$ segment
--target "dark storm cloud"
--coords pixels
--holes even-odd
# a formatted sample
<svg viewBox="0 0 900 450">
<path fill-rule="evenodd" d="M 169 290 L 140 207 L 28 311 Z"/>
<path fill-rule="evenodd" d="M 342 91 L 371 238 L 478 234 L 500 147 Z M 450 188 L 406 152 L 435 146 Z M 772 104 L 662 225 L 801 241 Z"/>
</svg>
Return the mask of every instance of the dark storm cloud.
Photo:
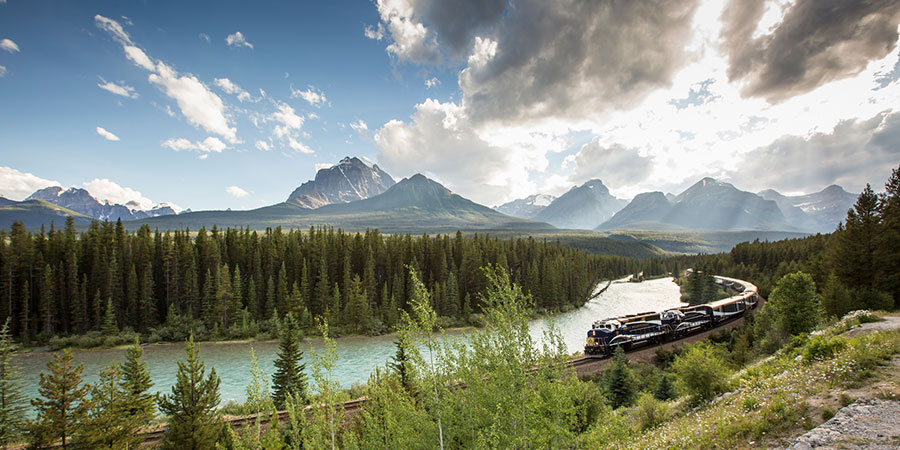
<svg viewBox="0 0 900 450">
<path fill-rule="evenodd" d="M 506 0 L 480 0 L 446 1 L 421 1 L 418 7 L 426 24 L 429 24 L 437 35 L 437 40 L 446 55 L 452 59 L 463 58 L 471 48 L 474 37 L 481 33 L 488 33 L 502 18 L 507 5 Z"/>
<path fill-rule="evenodd" d="M 685 58 L 685 45 L 690 37 L 691 22 L 699 1 L 693 0 L 524 0 L 512 3 L 493 37 L 497 41 L 496 54 L 485 63 L 471 65 L 460 74 L 460 85 L 464 93 L 464 103 L 474 118 L 512 122 L 524 119 L 563 118 L 580 118 L 586 115 L 631 105 L 651 91 L 669 84 L 675 71 L 683 65 Z"/>
<path fill-rule="evenodd" d="M 887 178 L 900 161 L 900 113 L 883 112 L 867 120 L 848 120 L 840 122 L 831 133 L 817 133 L 808 137 L 788 136 L 780 138 L 769 145 L 752 151 L 745 155 L 744 163 L 731 176 L 737 185 L 756 190 L 771 188 L 784 192 L 814 192 L 834 183 L 839 184 L 852 192 L 860 190 L 867 183 L 877 184 Z"/>
<path fill-rule="evenodd" d="M 863 70 L 869 61 L 883 58 L 891 51 L 898 39 L 897 27 L 900 22 L 900 0 L 799 0 L 787 10 L 781 23 L 770 33 L 754 39 L 753 35 L 765 9 L 765 0 L 729 0 L 722 17 L 724 23 L 722 32 L 723 48 L 729 59 L 729 80 L 745 82 L 742 94 L 749 97 L 762 97 L 773 104 L 812 90 L 828 82 L 852 76 Z"/>
</svg>

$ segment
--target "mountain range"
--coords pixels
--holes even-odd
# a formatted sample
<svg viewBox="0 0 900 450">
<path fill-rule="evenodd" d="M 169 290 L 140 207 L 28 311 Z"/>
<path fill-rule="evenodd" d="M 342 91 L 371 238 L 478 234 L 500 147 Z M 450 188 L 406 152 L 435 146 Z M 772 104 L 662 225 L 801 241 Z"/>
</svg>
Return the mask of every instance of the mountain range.
<svg viewBox="0 0 900 450">
<path fill-rule="evenodd" d="M 832 232 L 846 216 L 846 212 L 854 205 L 856 195 L 845 191 L 840 186 L 832 185 L 817 193 L 799 196 L 786 196 L 770 189 L 756 194 L 738 189 L 731 184 L 705 177 L 678 195 L 666 194 L 658 191 L 638 194 L 628 203 L 612 197 L 600 180 L 592 180 L 571 190 L 541 209 L 531 201 L 536 195 L 504 204 L 496 209 L 521 217 L 544 221 L 561 228 L 610 230 L 685 231 L 728 231 L 755 230 L 805 232 Z M 523 214 L 524 209 L 516 206 L 527 204 L 531 207 Z"/>
<path fill-rule="evenodd" d="M 148 210 L 141 209 L 133 202 L 123 205 L 99 201 L 85 189 L 54 186 L 37 191 L 21 203 L 0 197 L 0 226 L 7 227 L 15 220 L 23 221 L 30 228 L 55 222 L 60 226 L 68 214 L 76 219 L 76 224 L 86 224 L 93 220 L 122 220 L 131 229 L 145 224 L 162 229 L 206 226 L 263 228 L 280 226 L 287 227 L 334 226 L 349 230 L 380 229 L 386 232 L 443 232 L 461 230 L 475 231 L 552 232 L 559 229 L 600 230 L 604 233 L 617 233 L 621 230 L 726 232 L 740 231 L 829 232 L 842 220 L 857 196 L 833 185 L 817 193 L 800 196 L 787 196 L 770 189 L 757 193 L 743 191 L 730 184 L 710 178 L 704 178 L 678 195 L 650 192 L 637 195 L 630 202 L 614 197 L 601 180 L 592 180 L 571 189 L 559 197 L 537 194 L 490 209 L 460 196 L 420 173 L 398 182 L 375 164 L 360 158 L 346 157 L 337 164 L 317 171 L 315 178 L 299 185 L 283 203 L 245 211 L 179 211 L 170 204 L 159 204 Z"/>
<path fill-rule="evenodd" d="M 176 215 L 176 210 L 171 204 L 163 203 L 155 205 L 149 210 L 143 210 L 137 202 L 132 201 L 123 205 L 106 201 L 102 203 L 95 198 L 85 189 L 72 187 L 67 190 L 57 185 L 37 190 L 24 201 L 41 200 L 82 214 L 100 220 L 116 221 L 120 219 L 124 221 L 130 221 L 166 215 Z"/>
</svg>

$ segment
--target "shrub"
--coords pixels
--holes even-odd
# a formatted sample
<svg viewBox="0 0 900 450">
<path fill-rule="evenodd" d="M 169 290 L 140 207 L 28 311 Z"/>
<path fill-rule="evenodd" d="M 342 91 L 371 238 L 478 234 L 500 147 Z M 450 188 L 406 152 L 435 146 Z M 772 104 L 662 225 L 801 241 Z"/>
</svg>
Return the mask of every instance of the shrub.
<svg viewBox="0 0 900 450">
<path fill-rule="evenodd" d="M 672 366 L 678 377 L 677 383 L 684 393 L 691 396 L 692 400 L 695 404 L 710 400 L 717 395 L 727 391 L 730 387 L 729 378 L 730 372 L 724 350 L 719 346 L 701 342 L 691 346 L 681 355 L 677 357 Z"/>
<path fill-rule="evenodd" d="M 641 430 L 646 430 L 654 427 L 666 421 L 669 414 L 669 407 L 665 402 L 658 400 L 652 395 L 648 393 L 643 393 L 637 401 L 636 413 L 638 425 Z"/>
<path fill-rule="evenodd" d="M 806 362 L 810 362 L 832 358 L 837 352 L 844 348 L 845 340 L 838 338 L 828 338 L 824 336 L 813 336 L 805 346 L 802 353 L 803 358 Z"/>
</svg>

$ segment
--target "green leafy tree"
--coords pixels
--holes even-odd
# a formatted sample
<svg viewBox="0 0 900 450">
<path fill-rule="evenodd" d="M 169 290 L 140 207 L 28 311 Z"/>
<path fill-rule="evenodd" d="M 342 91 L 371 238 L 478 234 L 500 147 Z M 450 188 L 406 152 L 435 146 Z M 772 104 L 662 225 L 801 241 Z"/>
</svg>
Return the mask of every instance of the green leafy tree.
<svg viewBox="0 0 900 450">
<path fill-rule="evenodd" d="M 779 281 L 769 297 L 770 303 L 776 314 L 776 324 L 781 331 L 788 335 L 793 335 L 812 331 L 820 321 L 820 298 L 816 291 L 816 286 L 811 275 L 801 272 L 784 275 Z"/>
<path fill-rule="evenodd" d="M 730 386 L 729 381 L 730 372 L 724 350 L 719 346 L 703 342 L 690 346 L 676 358 L 672 365 L 673 369 L 677 376 L 677 385 L 687 394 L 691 396 L 692 401 L 696 404 L 710 400 L 717 395 L 727 391 Z"/>
<path fill-rule="evenodd" d="M 635 378 L 633 372 L 628 366 L 628 361 L 620 345 L 615 350 L 610 366 L 604 373 L 603 382 L 605 388 L 609 396 L 612 407 L 617 408 L 630 405 L 634 400 L 637 391 Z"/>
<path fill-rule="evenodd" d="M 84 368 L 82 364 L 74 366 L 72 353 L 67 349 L 54 354 L 54 360 L 48 363 L 49 374 L 40 373 L 39 392 L 41 398 L 33 399 L 31 403 L 37 414 L 35 419 L 28 424 L 32 444 L 40 446 L 59 439 L 64 450 L 71 446 L 71 440 L 84 425 L 90 405 L 87 399 L 88 387 L 82 385 Z"/>
<path fill-rule="evenodd" d="M 121 450 L 138 447 L 141 439 L 136 433 L 140 427 L 138 418 L 128 413 L 129 406 L 127 397 L 120 382 L 121 375 L 118 366 L 110 365 L 100 372 L 98 381 L 90 387 L 91 393 L 90 408 L 88 418 L 80 431 L 81 438 L 88 447 L 99 449 Z"/>
<path fill-rule="evenodd" d="M 289 393 L 295 394 L 301 401 L 305 401 L 307 397 L 307 378 L 304 372 L 306 366 L 303 362 L 303 352 L 300 348 L 299 326 L 293 314 L 289 313 L 284 320 L 278 354 L 274 363 L 276 371 L 273 377 L 273 389 L 272 398 L 276 406 L 280 409 L 284 408 L 286 398 Z"/>
<path fill-rule="evenodd" d="M 313 408 L 311 408 L 309 422 L 302 425 L 301 435 L 304 448 L 324 449 L 329 448 L 333 450 L 340 447 L 340 440 L 341 424 L 344 418 L 344 408 L 341 403 L 349 399 L 334 376 L 337 358 L 336 342 L 328 335 L 328 322 L 323 320 L 319 324 L 319 330 L 323 337 L 323 349 L 320 353 L 311 349 L 312 357 L 311 371 L 315 386 L 312 398 Z M 296 398 L 290 402 L 297 408 L 301 399 Z"/>
<path fill-rule="evenodd" d="M 210 369 L 209 376 L 205 379 L 205 365 L 200 358 L 192 334 L 186 344 L 187 361 L 178 361 L 177 379 L 171 394 L 159 398 L 159 409 L 169 417 L 169 426 L 162 446 L 167 449 L 192 449 L 197 450 L 214 449 L 223 431 L 223 424 L 216 408 L 220 401 L 219 389 L 220 379 L 217 375 L 214 368 Z"/>
<path fill-rule="evenodd" d="M 126 407 L 124 413 L 128 419 L 136 422 L 139 427 L 148 426 L 155 416 L 156 406 L 156 396 L 149 391 L 153 385 L 150 372 L 142 358 L 144 352 L 136 338 L 134 344 L 127 349 L 125 361 L 120 370 L 121 376 L 120 384 L 124 394 Z"/>
<path fill-rule="evenodd" d="M 25 418 L 26 407 L 20 369 L 14 358 L 18 347 L 12 339 L 9 324 L 11 318 L 7 318 L 0 331 L 0 446 L 6 447 L 11 443 L 16 442 L 19 437 Z"/>
<path fill-rule="evenodd" d="M 264 370 L 259 366 L 258 358 L 252 346 L 251 345 L 250 352 L 251 363 L 250 370 L 251 379 L 245 390 L 247 398 L 244 405 L 246 414 L 256 414 L 274 409 L 273 398 L 268 385 L 268 377 Z"/>
</svg>

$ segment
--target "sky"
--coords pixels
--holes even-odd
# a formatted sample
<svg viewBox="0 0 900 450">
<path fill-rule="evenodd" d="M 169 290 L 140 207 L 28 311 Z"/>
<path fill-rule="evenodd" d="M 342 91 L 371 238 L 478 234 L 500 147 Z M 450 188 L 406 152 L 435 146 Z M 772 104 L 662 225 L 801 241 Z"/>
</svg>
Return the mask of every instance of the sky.
<svg viewBox="0 0 900 450">
<path fill-rule="evenodd" d="M 87 188 L 98 199 L 121 203 L 136 201 L 147 209 L 161 201 L 192 209 L 249 209 L 284 201 L 294 188 L 347 155 L 372 159 L 397 180 L 421 172 L 467 198 L 491 206 L 539 192 L 557 195 L 597 177 L 622 199 L 652 190 L 677 193 L 708 175 L 750 191 L 772 188 L 786 194 L 811 193 L 835 183 L 855 193 L 871 182 L 878 191 L 900 159 L 900 53 L 898 49 L 899 1 L 731 0 L 398 0 L 310 2 L 90 1 L 0 0 L 0 195 L 20 201 L 36 189 L 56 185 Z"/>
</svg>

